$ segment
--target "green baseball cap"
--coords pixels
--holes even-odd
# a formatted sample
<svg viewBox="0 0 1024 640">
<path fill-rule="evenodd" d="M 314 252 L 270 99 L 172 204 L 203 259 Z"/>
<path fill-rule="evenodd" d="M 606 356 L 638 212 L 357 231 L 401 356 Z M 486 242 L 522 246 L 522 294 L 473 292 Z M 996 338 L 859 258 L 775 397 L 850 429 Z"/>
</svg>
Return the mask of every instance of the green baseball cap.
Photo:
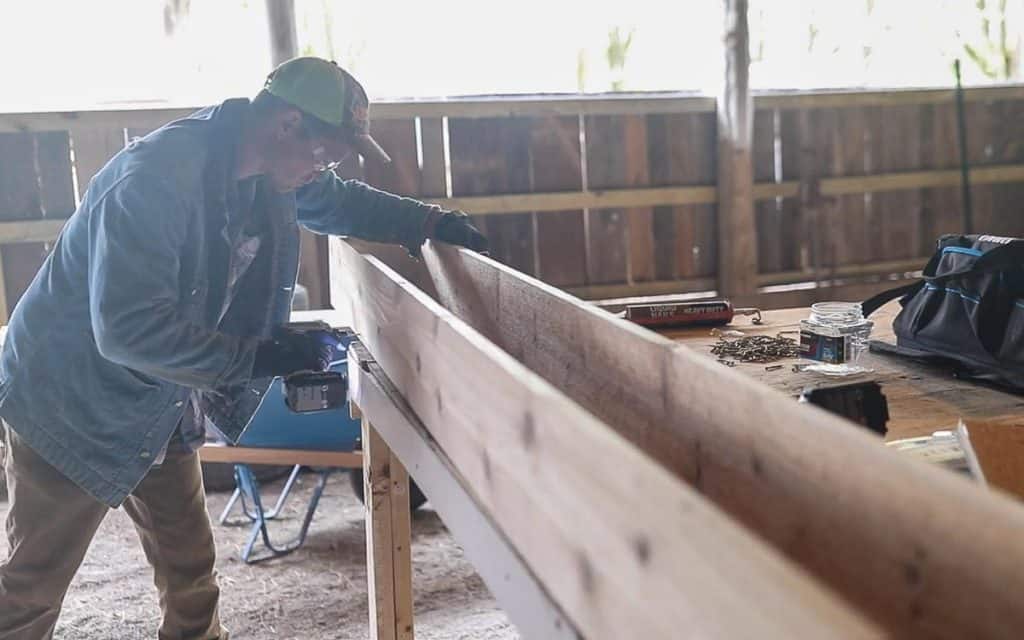
<svg viewBox="0 0 1024 640">
<path fill-rule="evenodd" d="M 369 100 L 363 87 L 353 76 L 333 62 L 315 57 L 298 57 L 282 63 L 268 75 L 264 88 L 268 92 L 304 112 L 338 129 L 345 139 L 365 158 L 374 158 L 390 163 L 390 157 L 369 134 Z"/>
</svg>

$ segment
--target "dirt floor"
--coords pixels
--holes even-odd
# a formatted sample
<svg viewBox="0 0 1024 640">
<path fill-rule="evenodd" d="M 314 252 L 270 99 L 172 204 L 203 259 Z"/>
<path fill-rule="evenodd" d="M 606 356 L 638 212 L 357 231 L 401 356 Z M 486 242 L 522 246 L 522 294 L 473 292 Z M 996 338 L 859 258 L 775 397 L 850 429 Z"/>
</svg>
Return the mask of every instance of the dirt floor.
<svg viewBox="0 0 1024 640">
<path fill-rule="evenodd" d="M 214 525 L 218 547 L 222 621 L 236 639 L 325 640 L 367 638 L 368 622 L 363 511 L 343 475 L 335 475 L 327 487 L 304 546 L 291 555 L 254 566 L 244 564 L 238 555 L 249 527 Z M 55 637 L 70 640 L 155 639 L 160 616 L 151 574 L 130 519 L 119 509 L 107 516 L 67 596 Z M 518 636 L 435 513 L 427 506 L 413 518 L 413 555 L 416 638 L 420 639 L 469 640 L 512 640 Z M 273 526 L 286 537 L 300 525 L 300 512 L 312 490 L 316 476 L 305 474 L 286 508 L 286 518 Z M 227 501 L 228 494 L 209 494 L 208 503 L 211 518 L 216 519 Z M 275 497 L 280 482 L 269 485 L 264 493 Z M 7 541 L 0 538 L 0 558 L 7 556 Z M 0 517 L 6 516 L 7 504 L 0 493 Z"/>
</svg>

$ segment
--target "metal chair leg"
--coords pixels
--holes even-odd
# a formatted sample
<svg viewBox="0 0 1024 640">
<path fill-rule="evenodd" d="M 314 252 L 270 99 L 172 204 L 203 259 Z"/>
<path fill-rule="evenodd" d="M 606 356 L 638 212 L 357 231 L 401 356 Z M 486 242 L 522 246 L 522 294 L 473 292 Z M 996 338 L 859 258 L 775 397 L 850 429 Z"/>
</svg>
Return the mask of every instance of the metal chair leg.
<svg viewBox="0 0 1024 640">
<path fill-rule="evenodd" d="M 236 480 L 236 488 L 223 510 L 218 519 L 218 524 L 224 525 L 228 518 L 233 507 L 241 495 L 241 490 L 238 488 Z"/>
<path fill-rule="evenodd" d="M 250 470 L 246 469 L 238 475 L 249 477 L 242 478 L 239 484 L 244 493 L 249 493 L 257 516 L 254 521 L 249 537 L 240 555 L 245 563 L 252 564 L 288 554 L 300 547 L 305 541 L 310 525 L 332 469 L 325 469 L 318 471 L 319 477 L 317 485 L 311 498 L 298 533 L 295 538 L 281 545 L 276 545 L 271 542 L 266 517 L 261 517 L 262 506 L 257 483 Z M 260 537 L 268 553 L 258 557 L 253 557 L 253 552 L 256 542 Z"/>
<path fill-rule="evenodd" d="M 244 515 L 251 521 L 255 521 L 258 517 L 255 509 L 250 509 L 246 497 L 248 491 L 242 492 L 241 487 L 244 482 L 256 483 L 255 477 L 247 465 L 235 464 L 236 490 L 233 494 L 221 516 L 219 523 L 224 524 L 227 519 L 229 510 L 233 507 L 236 499 L 241 498 L 242 510 Z M 290 475 L 280 493 L 273 509 L 263 513 L 263 519 L 275 519 L 280 513 L 301 470 L 302 465 L 294 465 Z M 251 480 L 240 480 L 240 473 L 244 473 L 246 478 L 251 478 Z M 240 472 L 239 467 L 243 467 L 245 469 Z"/>
</svg>

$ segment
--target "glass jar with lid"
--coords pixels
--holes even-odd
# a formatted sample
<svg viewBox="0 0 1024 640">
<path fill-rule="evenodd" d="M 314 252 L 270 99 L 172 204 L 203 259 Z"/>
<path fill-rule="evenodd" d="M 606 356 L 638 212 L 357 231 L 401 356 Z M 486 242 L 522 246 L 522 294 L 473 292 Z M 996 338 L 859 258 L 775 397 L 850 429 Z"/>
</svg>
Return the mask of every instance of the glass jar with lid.
<svg viewBox="0 0 1024 640">
<path fill-rule="evenodd" d="M 860 303 L 844 302 L 821 302 L 812 305 L 810 316 L 800 323 L 800 351 L 801 357 L 812 362 L 804 369 L 829 375 L 844 376 L 869 371 L 857 363 L 868 347 L 868 342 L 874 323 L 864 317 Z"/>
</svg>

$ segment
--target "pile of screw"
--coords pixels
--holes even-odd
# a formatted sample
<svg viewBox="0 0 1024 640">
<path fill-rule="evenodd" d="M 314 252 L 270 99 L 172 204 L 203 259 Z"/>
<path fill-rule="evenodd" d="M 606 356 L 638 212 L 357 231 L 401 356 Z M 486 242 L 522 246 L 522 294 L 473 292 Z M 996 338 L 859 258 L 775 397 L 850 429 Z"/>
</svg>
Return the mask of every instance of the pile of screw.
<svg viewBox="0 0 1024 640">
<path fill-rule="evenodd" d="M 797 357 L 799 353 L 799 346 L 794 340 L 780 336 L 775 337 L 760 335 L 732 339 L 720 338 L 710 351 L 717 356 L 719 362 L 728 366 L 734 366 L 737 361 L 748 363 L 770 363 L 781 359 Z"/>
</svg>

